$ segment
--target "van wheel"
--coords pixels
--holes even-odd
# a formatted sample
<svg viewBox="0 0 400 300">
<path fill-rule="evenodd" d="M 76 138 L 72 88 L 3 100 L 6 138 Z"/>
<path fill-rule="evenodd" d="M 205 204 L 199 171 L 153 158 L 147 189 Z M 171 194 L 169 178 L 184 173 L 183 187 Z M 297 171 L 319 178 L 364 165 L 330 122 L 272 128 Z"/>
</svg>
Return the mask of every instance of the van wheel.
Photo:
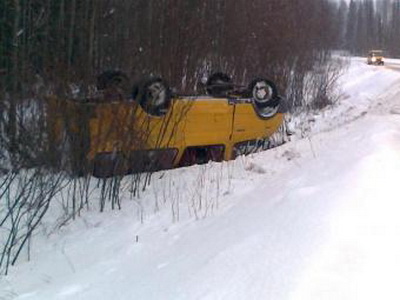
<svg viewBox="0 0 400 300">
<path fill-rule="evenodd" d="M 226 97 L 228 92 L 233 90 L 233 85 L 232 80 L 228 75 L 224 73 L 219 72 L 211 75 L 208 79 L 206 83 L 206 90 L 208 95 L 215 97 Z"/>
<path fill-rule="evenodd" d="M 167 84 L 160 78 L 154 78 L 146 81 L 142 86 L 138 88 L 134 88 L 132 97 L 137 98 L 142 108 L 149 114 L 155 116 L 162 116 L 166 114 L 171 104 L 171 97 L 172 99 L 171 91 Z"/>
<path fill-rule="evenodd" d="M 128 77 L 125 73 L 121 71 L 110 70 L 102 73 L 97 77 L 97 81 L 96 86 L 98 90 L 104 92 L 106 97 L 117 98 L 115 97 L 124 98 L 129 94 L 129 86 L 130 86 Z"/>
<path fill-rule="evenodd" d="M 280 102 L 280 98 L 278 94 L 276 86 L 272 81 L 262 78 L 258 78 L 253 80 L 249 85 L 248 90 L 248 95 L 253 101 L 253 105 L 258 115 L 263 118 L 269 118 L 275 115 L 279 108 Z"/>
</svg>

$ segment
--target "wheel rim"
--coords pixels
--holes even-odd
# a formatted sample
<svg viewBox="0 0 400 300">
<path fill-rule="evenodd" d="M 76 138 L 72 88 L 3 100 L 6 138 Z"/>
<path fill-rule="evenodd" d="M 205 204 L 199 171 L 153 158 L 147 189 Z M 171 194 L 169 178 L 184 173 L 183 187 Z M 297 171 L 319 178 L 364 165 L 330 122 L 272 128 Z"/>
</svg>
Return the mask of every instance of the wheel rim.
<svg viewBox="0 0 400 300">
<path fill-rule="evenodd" d="M 150 101 L 152 105 L 156 106 L 160 106 L 164 104 L 166 99 L 166 89 L 164 85 L 160 82 L 155 82 L 150 85 L 147 90 L 147 97 Z"/>
<path fill-rule="evenodd" d="M 258 82 L 254 85 L 252 93 L 253 98 L 258 102 L 263 103 L 265 103 L 271 100 L 273 95 L 273 90 L 271 86 L 266 82 L 265 81 L 262 81 Z"/>
</svg>

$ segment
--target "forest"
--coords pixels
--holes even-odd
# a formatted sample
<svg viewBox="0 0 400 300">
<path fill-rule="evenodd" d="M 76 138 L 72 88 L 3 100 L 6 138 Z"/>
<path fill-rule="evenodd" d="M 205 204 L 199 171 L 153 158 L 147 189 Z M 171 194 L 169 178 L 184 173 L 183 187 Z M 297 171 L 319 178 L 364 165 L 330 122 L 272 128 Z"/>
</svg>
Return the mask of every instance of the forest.
<svg viewBox="0 0 400 300">
<path fill-rule="evenodd" d="M 3 108 L 5 93 L 15 99 L 26 99 L 54 88 L 59 93 L 68 93 L 71 84 L 80 86 L 83 94 L 90 86 L 97 75 L 106 70 L 115 69 L 124 71 L 134 81 L 153 74 L 163 77 L 174 87 L 183 93 L 197 93 L 199 80 L 205 73 L 218 70 L 230 74 L 240 82 L 247 82 L 251 76 L 264 75 L 277 81 L 286 94 L 291 106 L 302 105 L 296 91 L 291 91 L 293 78 L 288 75 L 293 71 L 297 74 L 304 73 L 312 69 L 316 63 L 325 63 L 332 50 L 346 50 L 353 55 L 364 55 L 371 48 L 385 49 L 390 56 L 400 56 L 400 18 L 400 1 L 395 0 L 356 0 L 337 2 L 326 0 L 295 0 L 288 2 L 273 0 L 232 1 L 226 0 L 187 1 L 171 0 L 152 1 L 107 0 L 91 1 L 73 0 L 69 1 L 31 0 L 1 0 L 0 5 L 0 72 L 1 76 L 0 87 Z"/>
</svg>

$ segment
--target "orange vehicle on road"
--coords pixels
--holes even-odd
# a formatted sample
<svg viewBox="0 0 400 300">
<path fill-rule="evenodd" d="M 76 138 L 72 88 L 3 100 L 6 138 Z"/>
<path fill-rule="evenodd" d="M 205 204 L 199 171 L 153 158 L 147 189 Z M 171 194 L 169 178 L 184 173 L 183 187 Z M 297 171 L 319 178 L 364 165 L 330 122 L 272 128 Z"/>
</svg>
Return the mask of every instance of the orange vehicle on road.
<svg viewBox="0 0 400 300">
<path fill-rule="evenodd" d="M 382 50 L 372 50 L 368 52 L 367 63 L 369 65 L 384 65 L 384 61 L 383 52 Z"/>
</svg>

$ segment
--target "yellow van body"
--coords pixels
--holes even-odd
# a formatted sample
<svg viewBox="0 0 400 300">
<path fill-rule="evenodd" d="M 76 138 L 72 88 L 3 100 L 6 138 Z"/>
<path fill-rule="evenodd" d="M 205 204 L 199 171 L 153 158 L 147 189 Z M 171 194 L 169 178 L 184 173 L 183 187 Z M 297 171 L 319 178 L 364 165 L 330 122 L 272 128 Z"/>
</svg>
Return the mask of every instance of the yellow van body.
<svg viewBox="0 0 400 300">
<path fill-rule="evenodd" d="M 235 147 L 249 141 L 265 141 L 283 124 L 284 113 L 280 111 L 270 118 L 264 119 L 258 116 L 251 99 L 199 97 L 174 97 L 166 114 L 162 116 L 153 116 L 144 111 L 140 105 L 135 100 L 111 101 L 82 101 L 61 99 L 55 96 L 48 96 L 47 101 L 47 115 L 50 143 L 60 148 L 68 136 L 70 156 L 80 168 L 90 169 L 97 177 L 111 176 L 117 173 L 128 173 L 136 168 L 128 164 L 149 164 L 152 157 L 159 160 L 156 169 L 170 168 L 188 164 L 183 161 L 188 149 L 211 149 L 216 146 L 219 150 L 216 160 L 228 160 L 233 159 L 238 155 Z M 114 162 L 110 162 L 116 157 L 123 158 L 124 162 L 117 167 Z M 149 170 L 146 166 L 142 166 L 135 171 Z M 136 160 L 131 157 L 134 153 L 138 154 Z M 163 150 L 168 150 L 167 155 L 162 155 Z"/>
</svg>

